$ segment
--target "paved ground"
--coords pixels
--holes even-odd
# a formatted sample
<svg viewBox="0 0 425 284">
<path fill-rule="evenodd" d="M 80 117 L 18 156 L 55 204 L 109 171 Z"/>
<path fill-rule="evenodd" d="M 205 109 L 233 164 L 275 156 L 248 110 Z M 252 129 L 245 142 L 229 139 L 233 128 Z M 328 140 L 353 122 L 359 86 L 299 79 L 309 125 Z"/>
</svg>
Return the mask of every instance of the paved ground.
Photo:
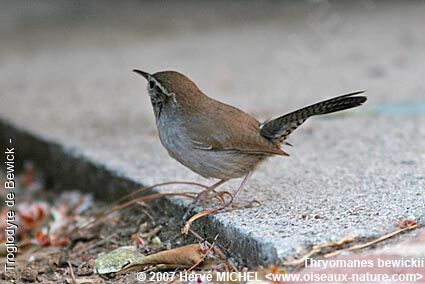
<svg viewBox="0 0 425 284">
<path fill-rule="evenodd" d="M 384 248 L 360 253 L 360 254 L 340 256 L 333 260 L 328 259 L 321 263 L 310 263 L 308 267 L 304 269 L 300 272 L 301 276 L 307 279 L 313 274 L 315 278 L 319 275 L 328 279 L 332 279 L 331 277 L 339 277 L 340 281 L 328 280 L 327 282 L 372 283 L 387 283 L 391 282 L 400 283 L 425 283 L 424 269 L 425 263 L 425 230 L 422 230 L 420 234 L 415 238 L 405 241 L 403 241 L 396 245 L 389 245 Z M 353 263 L 363 261 L 363 265 L 349 265 Z M 301 281 L 289 281 L 286 283 L 296 283 Z"/>
<path fill-rule="evenodd" d="M 220 228 L 230 228 L 246 240 L 239 239 L 242 248 L 250 247 L 253 239 L 259 248 L 254 253 L 265 259 L 285 258 L 300 253 L 309 245 L 336 239 L 349 235 L 371 238 L 393 230 L 397 219 L 414 218 L 425 224 L 425 93 L 424 77 L 425 38 L 421 29 L 425 24 L 425 2 L 385 3 L 370 1 L 354 1 L 332 5 L 315 0 L 301 5 L 294 2 L 246 5 L 241 2 L 187 5 L 150 3 L 144 6 L 110 3 L 106 5 L 74 2 L 64 9 L 51 2 L 16 4 L 12 1 L 2 2 L 0 33 L 2 40 L 0 51 L 0 118 L 18 128 L 59 144 L 124 177 L 146 185 L 169 180 L 203 180 L 167 156 L 157 137 L 153 116 L 144 81 L 129 70 L 136 67 L 150 72 L 172 68 L 187 74 L 209 95 L 239 107 L 262 119 L 278 115 L 326 98 L 347 92 L 366 89 L 369 100 L 364 108 L 342 114 L 312 119 L 290 137 L 290 142 L 296 146 L 288 149 L 290 158 L 275 158 L 264 164 L 253 177 L 243 194 L 246 199 L 255 198 L 262 202 L 262 207 L 215 216 Z M 233 190 L 240 181 L 232 181 L 223 188 Z"/>
</svg>

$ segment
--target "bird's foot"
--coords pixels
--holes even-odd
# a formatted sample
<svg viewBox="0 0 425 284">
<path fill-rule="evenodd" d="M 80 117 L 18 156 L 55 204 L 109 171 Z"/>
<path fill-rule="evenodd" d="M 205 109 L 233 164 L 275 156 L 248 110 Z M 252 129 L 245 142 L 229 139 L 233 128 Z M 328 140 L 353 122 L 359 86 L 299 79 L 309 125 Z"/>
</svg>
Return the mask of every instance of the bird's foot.
<svg viewBox="0 0 425 284">
<path fill-rule="evenodd" d="M 202 203 L 202 205 L 208 205 L 212 200 L 216 200 L 225 207 L 226 202 L 226 198 L 227 196 L 230 200 L 232 199 L 232 195 L 230 192 L 226 191 L 216 191 L 213 189 L 207 189 L 197 194 L 193 201 L 189 204 L 188 208 L 183 216 L 183 220 L 186 221 L 188 216 L 189 216 L 198 203 Z"/>
<path fill-rule="evenodd" d="M 226 193 L 230 195 L 231 197 L 231 194 L 227 192 L 220 193 L 215 190 L 221 185 L 227 181 L 226 179 L 222 179 L 220 180 L 214 184 L 208 187 L 203 191 L 197 194 L 191 204 L 189 204 L 188 208 L 183 216 L 183 221 L 186 221 L 187 218 L 192 211 L 195 207 L 200 201 L 202 202 L 206 200 L 211 200 L 215 198 L 217 198 L 220 202 L 224 203 L 225 201 L 225 197 Z"/>
<path fill-rule="evenodd" d="M 226 204 L 226 197 L 228 197 L 231 201 L 232 197 L 232 194 L 228 191 L 211 191 L 207 197 L 203 200 L 202 200 L 204 204 L 208 204 L 209 201 L 212 200 L 216 199 L 219 203 L 224 204 L 222 205 Z"/>
<path fill-rule="evenodd" d="M 255 200 L 249 201 L 248 202 L 244 201 L 235 201 L 231 199 L 229 202 L 222 206 L 217 208 L 213 209 L 204 210 L 199 213 L 196 214 L 189 219 L 185 224 L 181 231 L 185 235 L 189 233 L 190 228 L 193 222 L 201 218 L 206 216 L 211 215 L 222 213 L 229 212 L 236 210 L 246 209 L 249 208 L 253 208 L 261 205 L 260 201 Z"/>
</svg>

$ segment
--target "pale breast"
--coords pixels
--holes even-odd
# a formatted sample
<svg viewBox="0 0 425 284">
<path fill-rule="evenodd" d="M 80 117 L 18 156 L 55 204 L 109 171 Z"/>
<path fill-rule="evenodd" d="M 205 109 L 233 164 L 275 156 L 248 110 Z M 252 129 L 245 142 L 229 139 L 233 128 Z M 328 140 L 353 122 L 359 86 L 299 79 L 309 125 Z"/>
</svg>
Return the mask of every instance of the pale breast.
<svg viewBox="0 0 425 284">
<path fill-rule="evenodd" d="M 160 139 L 163 145 L 167 150 L 170 156 L 178 161 L 182 164 L 196 173 L 206 178 L 228 179 L 241 177 L 253 169 L 261 161 L 268 157 L 268 155 L 260 154 L 249 154 L 234 150 L 202 149 L 192 141 L 188 134 L 188 130 L 184 128 L 177 118 L 172 119 L 163 117 L 159 119 L 157 124 Z"/>
</svg>

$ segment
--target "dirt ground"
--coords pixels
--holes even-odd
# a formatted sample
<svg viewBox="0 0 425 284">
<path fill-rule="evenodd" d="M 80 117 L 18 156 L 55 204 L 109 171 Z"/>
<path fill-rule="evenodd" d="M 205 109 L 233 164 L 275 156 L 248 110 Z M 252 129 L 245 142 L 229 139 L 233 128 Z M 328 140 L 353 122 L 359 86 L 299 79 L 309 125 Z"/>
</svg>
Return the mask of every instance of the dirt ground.
<svg viewBox="0 0 425 284">
<path fill-rule="evenodd" d="M 126 203 L 122 206 L 114 204 L 104 204 L 94 200 L 90 194 L 83 194 L 77 191 L 54 192 L 45 188 L 43 177 L 32 164 L 28 163 L 24 172 L 19 174 L 17 179 L 15 212 L 17 216 L 16 220 L 18 227 L 15 240 L 19 250 L 14 271 L 0 272 L 0 281 L 6 283 L 38 282 L 43 283 L 107 283 L 111 281 L 115 283 L 126 283 L 137 282 L 136 272 L 120 273 L 107 273 L 101 276 L 95 271 L 95 259 L 121 247 L 129 247 L 136 250 L 144 255 L 152 255 L 160 251 L 165 251 L 185 245 L 188 241 L 196 239 L 183 236 L 178 227 L 170 231 L 170 226 L 177 226 L 150 208 L 149 204 L 142 201 Z M 225 271 L 238 269 L 219 252 L 214 261 L 209 263 L 208 270 Z M 1 253 L 4 257 L 7 252 L 5 244 L 6 239 L 5 228 L 6 224 L 2 223 L 2 229 L 0 235 L 2 246 Z M 152 265 L 147 265 L 138 270 L 154 271 L 158 269 Z M 178 271 L 184 268 L 176 265 L 164 268 L 169 271 Z M 201 261 L 192 269 L 201 270 L 205 268 L 205 261 Z M 4 218 L 8 209 L 4 206 L 1 213 Z M 5 263 L 7 258 L 2 257 L 2 267 Z M 3 188 L 1 192 L 4 196 L 7 191 Z M 210 255 L 216 254 L 214 249 Z M 170 233 L 175 230 L 175 235 Z M 199 269 L 202 262 L 203 268 Z M 133 201 L 138 199 L 133 197 Z"/>
</svg>

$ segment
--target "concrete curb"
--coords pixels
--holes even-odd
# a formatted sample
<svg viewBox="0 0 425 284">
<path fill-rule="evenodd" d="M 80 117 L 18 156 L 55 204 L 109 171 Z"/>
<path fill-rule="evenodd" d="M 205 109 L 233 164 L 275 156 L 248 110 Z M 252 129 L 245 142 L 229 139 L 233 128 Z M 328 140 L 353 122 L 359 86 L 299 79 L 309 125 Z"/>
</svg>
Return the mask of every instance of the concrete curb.
<svg viewBox="0 0 425 284">
<path fill-rule="evenodd" d="M 56 190 L 72 189 L 77 188 L 82 191 L 93 193 L 95 197 L 102 201 L 111 202 L 134 190 L 144 186 L 104 166 L 79 153 L 77 149 L 68 147 L 46 139 L 32 132 L 21 129 L 4 119 L 0 119 L 0 147 L 5 148 L 11 137 L 17 154 L 16 164 L 17 168 L 22 168 L 24 160 L 31 160 L 44 172 L 49 188 Z M 238 262 L 249 267 L 279 263 L 280 260 L 273 245 L 259 241 L 249 235 L 242 234 L 238 229 L 221 224 L 214 216 L 209 216 L 194 223 L 192 229 L 211 241 L 216 235 L 220 235 L 216 243 Z M 153 201 L 153 207 L 160 210 L 174 221 L 183 225 L 182 219 L 185 209 L 182 203 L 175 199 L 161 198 L 163 199 Z M 170 233 L 178 234 L 179 232 L 174 231 Z M 147 191 L 146 194 L 156 191 Z"/>
</svg>

